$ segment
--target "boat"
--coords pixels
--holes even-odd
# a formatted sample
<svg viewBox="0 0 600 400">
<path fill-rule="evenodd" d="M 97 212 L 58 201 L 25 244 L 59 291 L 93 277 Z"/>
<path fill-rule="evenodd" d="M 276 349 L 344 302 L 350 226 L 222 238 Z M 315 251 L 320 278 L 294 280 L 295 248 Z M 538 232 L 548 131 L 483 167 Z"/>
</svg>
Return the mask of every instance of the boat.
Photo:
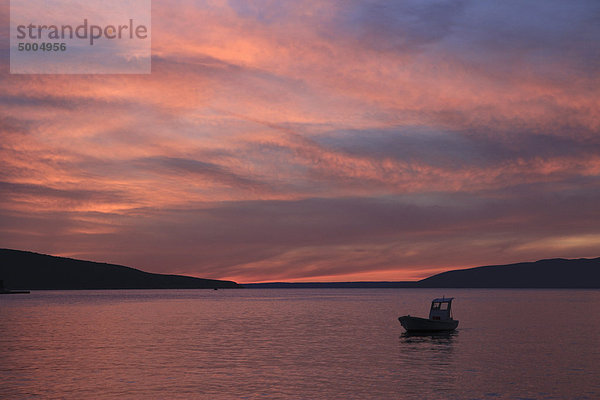
<svg viewBox="0 0 600 400">
<path fill-rule="evenodd" d="M 452 331 L 456 329 L 460 321 L 452 319 L 451 305 L 454 298 L 443 298 L 437 298 L 432 300 L 429 317 L 428 319 L 408 315 L 399 317 L 400 324 L 405 328 L 407 332 L 435 332 Z"/>
<path fill-rule="evenodd" d="M 0 294 L 29 294 L 30 292 L 31 291 L 23 290 L 16 290 L 4 289 L 0 289 Z"/>
<path fill-rule="evenodd" d="M 26 290 L 14 290 L 6 289 L 4 286 L 4 281 L 2 280 L 0 280 L 0 294 L 29 294 L 30 292 Z"/>
</svg>

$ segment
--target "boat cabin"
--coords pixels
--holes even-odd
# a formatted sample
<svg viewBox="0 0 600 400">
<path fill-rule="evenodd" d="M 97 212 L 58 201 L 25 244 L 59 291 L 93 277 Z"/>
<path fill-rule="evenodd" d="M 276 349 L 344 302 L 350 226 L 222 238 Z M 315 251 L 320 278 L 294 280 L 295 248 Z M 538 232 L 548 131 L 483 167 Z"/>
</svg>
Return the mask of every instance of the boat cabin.
<svg viewBox="0 0 600 400">
<path fill-rule="evenodd" d="M 452 320 L 451 309 L 451 303 L 454 298 L 446 298 L 437 298 L 432 301 L 429 317 L 430 320 Z"/>
</svg>

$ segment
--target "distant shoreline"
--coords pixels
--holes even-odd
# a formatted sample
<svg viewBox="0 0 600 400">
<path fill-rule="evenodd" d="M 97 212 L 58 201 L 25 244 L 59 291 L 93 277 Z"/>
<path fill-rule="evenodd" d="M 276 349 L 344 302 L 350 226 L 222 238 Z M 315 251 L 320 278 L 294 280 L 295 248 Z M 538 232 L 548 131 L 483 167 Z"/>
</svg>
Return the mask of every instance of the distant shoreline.
<svg viewBox="0 0 600 400">
<path fill-rule="evenodd" d="M 406 286 L 400 285 L 386 285 L 388 284 L 379 285 L 381 282 L 374 281 L 372 282 L 364 282 L 367 284 L 363 284 L 356 282 L 333 282 L 329 283 L 313 282 L 291 283 L 281 282 L 273 283 L 272 285 L 264 283 L 240 283 L 242 289 L 334 289 L 475 289 L 491 289 L 506 290 L 504 289 L 516 290 L 520 289 L 525 290 L 594 290 L 600 289 L 600 286 L 572 287 L 516 287 L 503 286 L 493 287 L 482 286 L 478 287 L 468 287 L 464 286 L 458 287 L 443 286 L 435 287 L 426 287 L 415 285 Z"/>
<path fill-rule="evenodd" d="M 300 282 L 296 283 L 280 282 L 242 284 L 246 288 L 392 288 L 435 288 L 504 289 L 600 289 L 600 258 L 588 259 L 563 259 L 559 258 L 503 265 L 486 266 L 447 271 L 418 281 L 378 282 Z"/>
</svg>

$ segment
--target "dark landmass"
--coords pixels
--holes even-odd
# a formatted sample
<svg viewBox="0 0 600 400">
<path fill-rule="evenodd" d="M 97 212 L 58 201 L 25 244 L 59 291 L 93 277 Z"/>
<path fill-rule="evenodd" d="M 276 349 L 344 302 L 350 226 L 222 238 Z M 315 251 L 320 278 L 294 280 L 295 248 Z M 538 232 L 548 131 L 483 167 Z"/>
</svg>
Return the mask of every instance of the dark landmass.
<svg viewBox="0 0 600 400">
<path fill-rule="evenodd" d="M 345 282 L 323 283 L 267 283 L 243 284 L 247 288 L 581 288 L 600 288 L 600 258 L 586 259 L 549 259 L 532 262 L 527 262 L 505 265 L 487 266 L 444 272 L 419 281 L 411 282 Z"/>
<path fill-rule="evenodd" d="M 480 267 L 444 272 L 425 279 L 418 282 L 419 287 L 432 288 L 446 287 L 451 288 L 600 288 L 600 258 L 588 259 L 563 259 L 559 258 L 512 264 Z"/>
<path fill-rule="evenodd" d="M 39 254 L 30 252 L 6 249 L 0 249 L 0 278 L 7 289 L 44 290 L 84 290 L 107 289 L 207 289 L 240 288 L 241 286 L 231 281 L 205 279 L 176 275 L 155 274 L 124 266 L 65 258 Z"/>
</svg>

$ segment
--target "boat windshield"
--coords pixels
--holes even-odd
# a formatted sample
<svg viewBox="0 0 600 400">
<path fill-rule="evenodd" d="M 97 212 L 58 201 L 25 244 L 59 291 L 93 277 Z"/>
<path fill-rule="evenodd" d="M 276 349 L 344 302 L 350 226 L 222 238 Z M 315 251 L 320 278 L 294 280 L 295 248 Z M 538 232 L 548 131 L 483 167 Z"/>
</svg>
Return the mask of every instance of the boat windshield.
<svg viewBox="0 0 600 400">
<path fill-rule="evenodd" d="M 433 302 L 431 308 L 433 310 L 448 310 L 449 308 L 449 302 Z"/>
</svg>

